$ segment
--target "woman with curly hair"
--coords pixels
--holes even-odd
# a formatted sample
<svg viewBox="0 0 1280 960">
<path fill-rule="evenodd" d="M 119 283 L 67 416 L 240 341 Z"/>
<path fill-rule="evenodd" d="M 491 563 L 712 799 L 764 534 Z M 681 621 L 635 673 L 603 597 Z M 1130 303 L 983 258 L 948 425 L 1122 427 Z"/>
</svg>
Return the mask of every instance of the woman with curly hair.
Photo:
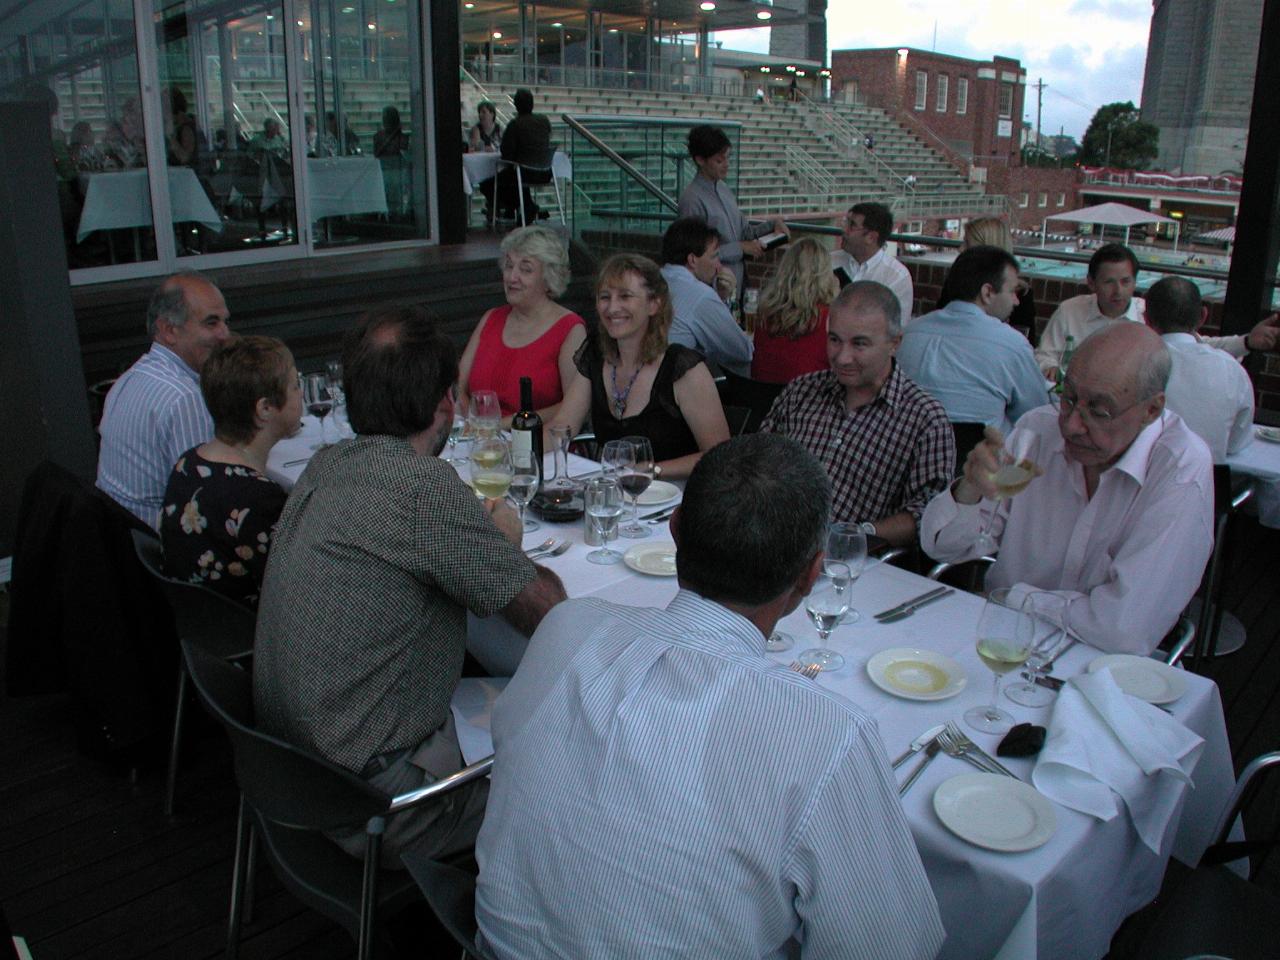
<svg viewBox="0 0 1280 960">
<path fill-rule="evenodd" d="M 752 379 L 773 383 L 786 383 L 800 375 L 828 368 L 826 345 L 828 306 L 839 291 L 839 285 L 831 269 L 829 255 L 817 238 L 805 237 L 792 243 L 761 295 L 756 318 Z"/>
</svg>

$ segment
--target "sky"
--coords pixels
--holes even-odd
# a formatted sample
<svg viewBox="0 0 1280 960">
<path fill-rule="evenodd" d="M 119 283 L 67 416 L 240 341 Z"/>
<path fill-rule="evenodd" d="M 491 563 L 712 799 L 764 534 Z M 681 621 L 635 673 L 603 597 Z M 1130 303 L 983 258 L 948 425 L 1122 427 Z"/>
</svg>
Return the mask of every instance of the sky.
<svg viewBox="0 0 1280 960">
<path fill-rule="evenodd" d="M 1152 8 L 1151 0 L 970 0 L 892 0 L 878 3 L 865 0 L 828 0 L 828 42 L 832 49 L 906 46 L 983 60 L 999 54 L 1019 59 L 1027 75 L 1026 120 L 1035 123 L 1036 92 L 1030 85 L 1044 79 L 1042 127 L 1046 137 L 1061 129 L 1080 140 L 1096 108 L 1106 103 L 1129 100 L 1139 105 Z M 719 34 L 726 47 L 767 52 L 768 30 L 753 30 Z"/>
</svg>

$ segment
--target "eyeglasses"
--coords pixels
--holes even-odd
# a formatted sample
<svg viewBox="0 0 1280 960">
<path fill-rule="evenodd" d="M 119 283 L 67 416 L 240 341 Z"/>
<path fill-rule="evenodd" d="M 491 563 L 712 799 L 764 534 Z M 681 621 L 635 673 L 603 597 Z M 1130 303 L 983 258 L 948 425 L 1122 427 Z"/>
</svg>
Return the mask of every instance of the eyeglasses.
<svg viewBox="0 0 1280 960">
<path fill-rule="evenodd" d="M 1059 398 L 1059 415 L 1063 418 L 1069 418 L 1072 413 L 1078 413 L 1082 422 L 1087 425 L 1094 424 L 1104 428 L 1110 426 L 1120 417 L 1137 406 L 1150 400 L 1150 397 L 1140 399 L 1117 411 L 1113 411 L 1108 408 L 1094 403 L 1084 406 L 1080 405 L 1079 399 L 1064 392 Z"/>
</svg>

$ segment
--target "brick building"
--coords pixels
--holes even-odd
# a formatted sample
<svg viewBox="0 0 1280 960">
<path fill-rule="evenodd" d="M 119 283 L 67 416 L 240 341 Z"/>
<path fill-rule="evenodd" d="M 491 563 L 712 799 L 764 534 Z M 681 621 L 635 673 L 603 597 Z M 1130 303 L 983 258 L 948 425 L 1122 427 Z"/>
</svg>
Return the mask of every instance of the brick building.
<svg viewBox="0 0 1280 960">
<path fill-rule="evenodd" d="M 1020 164 L 1020 135 L 1024 103 L 1026 75 L 1017 59 L 998 56 L 987 62 L 903 47 L 899 48 L 839 50 L 831 52 L 832 90 L 835 97 L 884 109 L 933 146 L 942 146 L 977 169 L 980 181 L 982 168 Z"/>
</svg>

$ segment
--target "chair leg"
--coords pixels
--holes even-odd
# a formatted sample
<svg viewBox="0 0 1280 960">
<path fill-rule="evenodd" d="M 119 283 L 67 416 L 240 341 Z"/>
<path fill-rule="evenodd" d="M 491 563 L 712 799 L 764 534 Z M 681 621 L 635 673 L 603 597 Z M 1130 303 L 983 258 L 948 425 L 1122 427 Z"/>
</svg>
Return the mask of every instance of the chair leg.
<svg viewBox="0 0 1280 960">
<path fill-rule="evenodd" d="M 248 827 L 248 847 L 245 870 L 243 881 L 243 908 L 241 913 L 243 925 L 247 925 L 253 922 L 256 898 L 255 891 L 259 839 L 258 834 L 251 821 Z"/>
<path fill-rule="evenodd" d="M 248 839 L 252 834 L 252 827 L 249 821 L 246 802 L 241 793 L 239 804 L 236 833 L 236 840 L 228 920 L 226 951 L 226 960 L 236 960 L 241 928 L 241 902 L 243 895 L 243 882 Z"/>
<path fill-rule="evenodd" d="M 555 191 L 558 210 L 562 224 L 567 224 L 564 205 L 561 192 L 557 178 L 553 174 L 552 181 Z"/>
<path fill-rule="evenodd" d="M 375 817 L 370 820 L 367 830 L 367 842 L 364 862 L 357 960 L 372 960 L 375 936 L 377 893 L 377 884 L 382 836 L 385 829 L 385 822 L 382 817 Z"/>
<path fill-rule="evenodd" d="M 517 185 L 517 194 L 520 213 L 521 228 L 527 226 L 524 199 L 524 191 L 522 179 L 522 167 L 518 164 L 516 165 Z"/>
<path fill-rule="evenodd" d="M 165 816 L 172 816 L 174 811 L 174 803 L 176 788 L 176 780 L 188 680 L 186 668 L 180 657 L 179 662 L 175 713 L 165 787 L 163 810 Z"/>
</svg>

